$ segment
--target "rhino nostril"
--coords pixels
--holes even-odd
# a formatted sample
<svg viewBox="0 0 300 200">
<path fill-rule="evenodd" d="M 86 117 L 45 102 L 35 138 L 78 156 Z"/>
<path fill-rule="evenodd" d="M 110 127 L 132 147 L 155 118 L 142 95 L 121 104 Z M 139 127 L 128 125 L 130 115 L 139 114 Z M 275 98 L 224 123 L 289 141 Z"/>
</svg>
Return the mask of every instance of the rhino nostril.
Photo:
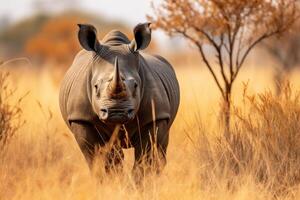
<svg viewBox="0 0 300 200">
<path fill-rule="evenodd" d="M 108 118 L 108 109 L 104 108 L 102 109 L 100 109 L 100 116 L 99 114 L 100 119 L 105 120 Z"/>
<path fill-rule="evenodd" d="M 99 110 L 103 113 L 107 113 L 108 111 L 108 109 L 101 109 Z"/>
<path fill-rule="evenodd" d="M 130 116 L 134 113 L 134 109 L 129 109 L 128 112 L 129 117 Z"/>
</svg>

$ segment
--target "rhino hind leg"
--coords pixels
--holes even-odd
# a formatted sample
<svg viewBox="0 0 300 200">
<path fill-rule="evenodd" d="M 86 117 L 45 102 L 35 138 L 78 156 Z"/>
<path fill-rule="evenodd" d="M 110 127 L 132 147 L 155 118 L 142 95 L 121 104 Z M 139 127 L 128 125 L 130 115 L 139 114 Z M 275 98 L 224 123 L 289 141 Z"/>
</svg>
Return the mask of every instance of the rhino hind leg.
<svg viewBox="0 0 300 200">
<path fill-rule="evenodd" d="M 167 120 L 160 120 L 156 122 L 156 131 L 154 131 L 154 127 L 153 122 L 141 130 L 140 135 L 137 139 L 136 145 L 134 146 L 135 150 L 135 161 L 133 169 L 133 173 L 135 177 L 139 178 L 143 177 L 147 174 L 153 172 L 159 174 L 162 170 L 166 164 L 166 157 L 167 149 L 169 138 L 169 128 Z"/>
<path fill-rule="evenodd" d="M 75 121 L 77 122 L 71 122 L 71 126 L 70 127 L 73 134 L 88 164 L 90 169 L 92 168 L 94 154 L 96 145 L 99 144 L 99 139 L 97 134 L 97 130 L 95 129 L 93 125 L 89 124 L 90 123 L 81 122 Z"/>
</svg>

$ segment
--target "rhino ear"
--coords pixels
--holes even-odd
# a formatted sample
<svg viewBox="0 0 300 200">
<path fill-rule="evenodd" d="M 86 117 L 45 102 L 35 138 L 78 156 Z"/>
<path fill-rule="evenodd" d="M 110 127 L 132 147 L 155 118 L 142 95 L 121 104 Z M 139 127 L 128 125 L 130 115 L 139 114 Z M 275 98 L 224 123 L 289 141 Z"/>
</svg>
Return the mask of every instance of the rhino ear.
<svg viewBox="0 0 300 200">
<path fill-rule="evenodd" d="M 97 39 L 97 32 L 96 28 L 92 25 L 86 24 L 78 24 L 79 29 L 78 36 L 79 41 L 81 45 L 85 50 L 90 51 L 97 51 L 97 50 L 100 45 Z"/>
<path fill-rule="evenodd" d="M 152 24 L 148 22 L 146 23 L 141 23 L 135 26 L 134 31 L 134 38 L 131 42 L 130 45 L 130 49 L 135 52 L 139 50 L 142 50 L 146 48 L 149 44 L 151 40 L 151 30 L 150 25 Z"/>
</svg>

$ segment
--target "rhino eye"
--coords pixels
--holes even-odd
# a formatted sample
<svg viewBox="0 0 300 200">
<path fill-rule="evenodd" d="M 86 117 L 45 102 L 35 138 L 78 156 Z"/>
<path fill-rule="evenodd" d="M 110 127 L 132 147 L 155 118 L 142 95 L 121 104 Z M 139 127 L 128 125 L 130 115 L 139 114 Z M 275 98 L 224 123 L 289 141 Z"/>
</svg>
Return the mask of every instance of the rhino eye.
<svg viewBox="0 0 300 200">
<path fill-rule="evenodd" d="M 134 84 L 134 88 L 133 95 L 135 98 L 136 94 L 138 85 L 135 81 Z"/>
<path fill-rule="evenodd" d="M 98 84 L 95 84 L 94 86 L 96 95 L 99 96 L 99 88 Z"/>
<path fill-rule="evenodd" d="M 100 98 L 100 94 L 98 85 L 96 85 L 94 87 L 95 89 L 95 93 L 97 98 Z"/>
</svg>

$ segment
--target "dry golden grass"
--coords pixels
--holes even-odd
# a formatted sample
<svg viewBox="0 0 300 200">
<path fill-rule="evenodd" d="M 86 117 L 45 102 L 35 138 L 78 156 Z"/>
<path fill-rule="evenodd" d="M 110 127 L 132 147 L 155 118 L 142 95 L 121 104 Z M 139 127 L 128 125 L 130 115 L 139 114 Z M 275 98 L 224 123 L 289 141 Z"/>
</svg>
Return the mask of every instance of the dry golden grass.
<svg viewBox="0 0 300 200">
<path fill-rule="evenodd" d="M 58 107 L 58 90 L 46 71 L 36 74 L 26 71 L 17 71 L 12 74 L 11 85 L 18 87 L 16 97 L 20 97 L 28 91 L 30 92 L 21 105 L 26 123 L 14 136 L 0 158 L 0 199 L 223 199 L 295 199 L 300 198 L 299 180 L 300 176 L 300 140 L 299 133 L 300 103 L 295 89 L 300 82 L 296 81 L 300 76 L 296 71 L 291 79 L 294 89 L 286 91 L 281 98 L 275 97 L 267 91 L 272 90 L 271 73 L 270 69 L 259 70 L 253 67 L 243 71 L 234 89 L 234 117 L 232 125 L 232 139 L 228 141 L 223 137 L 218 118 L 219 108 L 219 101 L 218 92 L 208 72 L 191 66 L 176 70 L 181 87 L 181 104 L 177 118 L 172 128 L 168 154 L 168 163 L 162 175 L 158 177 L 150 175 L 138 188 L 134 183 L 131 173 L 133 157 L 132 150 L 125 150 L 125 162 L 124 173 L 105 175 L 101 169 L 101 161 L 97 162 L 100 166 L 90 174 L 88 169 L 72 135 L 62 121 Z M 242 83 L 248 81 L 247 95 L 243 95 L 244 87 Z"/>
</svg>

